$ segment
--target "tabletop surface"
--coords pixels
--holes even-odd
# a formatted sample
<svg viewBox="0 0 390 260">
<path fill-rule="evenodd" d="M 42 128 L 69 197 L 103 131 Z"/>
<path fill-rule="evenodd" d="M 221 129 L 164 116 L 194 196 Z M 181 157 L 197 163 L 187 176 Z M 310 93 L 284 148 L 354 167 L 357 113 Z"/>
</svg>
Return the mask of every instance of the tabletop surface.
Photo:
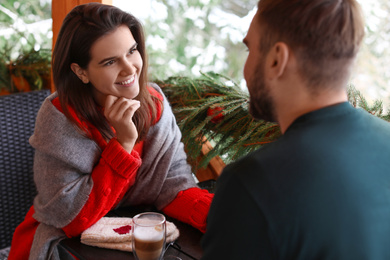
<svg viewBox="0 0 390 260">
<path fill-rule="evenodd" d="M 165 255 L 173 255 L 178 256 L 184 260 L 196 260 L 201 258 L 202 254 L 202 250 L 200 246 L 200 241 L 203 233 L 189 225 L 172 218 L 166 216 L 167 221 L 171 221 L 176 225 L 180 232 L 180 236 L 174 243 L 169 245 Z M 94 247 L 83 244 L 80 241 L 80 237 L 73 237 L 75 238 L 64 239 L 60 244 L 67 250 L 81 260 L 107 260 L 111 259 L 120 260 L 128 260 L 135 259 L 133 253 L 123 251 Z M 149 211 L 156 211 L 155 209 L 148 207 L 133 207 L 129 208 L 125 208 L 117 209 L 109 213 L 107 216 L 116 217 L 132 217 L 139 213 Z"/>
</svg>

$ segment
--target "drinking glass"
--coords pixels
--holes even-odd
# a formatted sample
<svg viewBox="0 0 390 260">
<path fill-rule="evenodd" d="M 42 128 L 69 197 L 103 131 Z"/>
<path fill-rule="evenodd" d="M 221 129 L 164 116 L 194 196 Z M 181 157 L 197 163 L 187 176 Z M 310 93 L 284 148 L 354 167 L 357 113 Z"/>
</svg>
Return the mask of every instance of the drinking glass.
<svg viewBox="0 0 390 260">
<path fill-rule="evenodd" d="M 132 241 L 133 249 L 134 254 L 137 260 L 161 260 L 164 252 L 166 239 L 166 221 L 165 216 L 159 213 L 153 212 L 147 212 L 136 215 L 133 219 L 133 227 L 132 231 L 133 237 Z"/>
</svg>

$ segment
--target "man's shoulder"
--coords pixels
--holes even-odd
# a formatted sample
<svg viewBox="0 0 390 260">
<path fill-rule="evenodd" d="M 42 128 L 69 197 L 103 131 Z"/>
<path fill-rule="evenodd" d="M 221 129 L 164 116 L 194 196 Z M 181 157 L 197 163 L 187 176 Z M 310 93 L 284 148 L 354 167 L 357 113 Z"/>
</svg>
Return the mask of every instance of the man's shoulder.
<svg viewBox="0 0 390 260">
<path fill-rule="evenodd" d="M 356 113 L 360 115 L 361 119 L 364 121 L 364 125 L 375 128 L 376 132 L 378 130 L 384 130 L 385 132 L 390 134 L 390 123 L 383 118 L 381 118 L 372 114 L 371 113 L 359 108 L 360 109 L 356 109 L 357 112 Z"/>
<path fill-rule="evenodd" d="M 260 147 L 259 148 L 234 162 L 240 166 L 244 165 L 253 166 L 258 166 L 262 165 L 266 162 L 270 162 L 277 161 L 281 154 L 289 144 L 290 140 L 286 139 L 283 135 L 276 140 L 270 143 L 265 144 Z"/>
<path fill-rule="evenodd" d="M 247 182 L 252 183 L 257 181 L 255 180 L 262 178 L 262 174 L 268 173 L 267 165 L 273 161 L 277 161 L 277 149 L 273 145 L 267 144 L 267 147 L 263 147 L 233 162 L 228 164 L 223 171 L 220 178 L 226 181 L 228 179 L 233 182 L 242 182 L 245 186 Z"/>
</svg>

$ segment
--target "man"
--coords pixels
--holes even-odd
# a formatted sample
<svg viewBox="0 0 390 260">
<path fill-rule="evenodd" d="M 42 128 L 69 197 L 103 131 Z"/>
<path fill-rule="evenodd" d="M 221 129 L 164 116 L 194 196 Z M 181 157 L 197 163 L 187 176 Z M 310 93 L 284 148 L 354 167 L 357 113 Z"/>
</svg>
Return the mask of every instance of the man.
<svg viewBox="0 0 390 260">
<path fill-rule="evenodd" d="M 364 34 L 364 25 L 360 8 L 355 0 L 260 0 L 258 9 L 244 40 L 249 52 L 244 71 L 250 95 L 250 112 L 255 118 L 278 122 L 283 134 L 280 139 L 227 166 L 221 175 L 208 217 L 207 231 L 202 241 L 205 260 L 291 259 L 367 259 L 371 260 L 390 259 L 390 124 L 350 105 L 347 101 L 346 89 L 353 64 Z"/>
</svg>

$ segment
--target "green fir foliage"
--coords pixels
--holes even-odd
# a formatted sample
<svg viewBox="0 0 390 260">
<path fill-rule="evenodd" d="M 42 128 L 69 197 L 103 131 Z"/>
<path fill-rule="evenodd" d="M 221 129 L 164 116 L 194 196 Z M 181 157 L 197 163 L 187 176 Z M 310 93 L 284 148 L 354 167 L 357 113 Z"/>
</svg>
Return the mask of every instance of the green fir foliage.
<svg viewBox="0 0 390 260">
<path fill-rule="evenodd" d="M 259 148 L 263 145 L 277 140 L 281 135 L 280 129 L 277 124 L 259 120 L 254 120 L 249 113 L 249 94 L 241 89 L 235 82 L 223 75 L 215 73 L 202 73 L 201 77 L 193 78 L 180 76 L 170 77 L 164 81 L 156 81 L 162 88 L 170 103 L 183 136 L 182 140 L 185 146 L 189 161 L 194 171 L 201 167 L 205 167 L 213 157 L 220 156 L 227 164 Z M 376 116 L 390 122 L 390 114 L 383 114 L 383 106 L 381 101 L 375 101 L 373 105 L 369 105 L 363 95 L 351 85 L 348 89 L 348 100 L 354 107 L 361 108 Z M 202 144 L 208 140 L 214 146 L 199 162 L 198 159 L 201 154 Z"/>
<path fill-rule="evenodd" d="M 157 82 L 162 88 L 168 99 L 169 99 L 178 123 L 183 135 L 183 139 L 189 159 L 190 163 L 196 167 L 205 167 L 212 158 L 219 155 L 226 163 L 237 159 L 257 149 L 262 145 L 276 140 L 280 135 L 279 125 L 261 120 L 257 121 L 252 118 L 248 110 L 249 98 L 249 94 L 241 90 L 239 86 L 228 78 L 222 75 L 214 73 L 203 73 L 202 76 L 194 79 L 187 77 L 171 77 L 161 82 Z M 197 164 L 197 159 L 201 152 L 202 145 L 206 141 L 205 137 L 212 143 L 213 149 Z"/>
</svg>

